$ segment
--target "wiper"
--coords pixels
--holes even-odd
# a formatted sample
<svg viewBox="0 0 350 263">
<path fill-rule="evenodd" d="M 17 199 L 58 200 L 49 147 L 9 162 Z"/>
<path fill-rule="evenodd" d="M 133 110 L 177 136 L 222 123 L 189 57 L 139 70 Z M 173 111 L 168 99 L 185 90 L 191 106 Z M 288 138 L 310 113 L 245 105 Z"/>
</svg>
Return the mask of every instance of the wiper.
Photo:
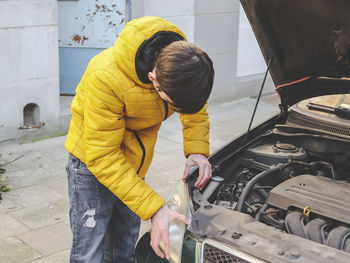
<svg viewBox="0 0 350 263">
<path fill-rule="evenodd" d="M 342 106 L 336 107 L 332 107 L 314 103 L 308 103 L 307 105 L 308 109 L 333 114 L 337 116 L 338 117 L 346 119 L 350 119 L 350 109 L 347 108 Z"/>
</svg>

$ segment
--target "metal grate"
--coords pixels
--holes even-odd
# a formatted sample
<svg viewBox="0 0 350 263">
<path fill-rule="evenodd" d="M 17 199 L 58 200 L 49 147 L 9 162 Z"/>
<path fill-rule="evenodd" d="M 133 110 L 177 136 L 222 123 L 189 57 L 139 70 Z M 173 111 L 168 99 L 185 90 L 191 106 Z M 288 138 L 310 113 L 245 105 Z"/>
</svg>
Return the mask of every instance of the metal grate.
<svg viewBox="0 0 350 263">
<path fill-rule="evenodd" d="M 299 125 L 311 128 L 316 129 L 327 131 L 332 133 L 339 134 L 347 136 L 350 136 L 350 129 L 332 126 L 333 125 L 326 124 L 320 121 L 312 120 L 310 120 L 301 115 L 296 113 L 293 113 L 289 115 L 288 122 L 290 122 Z"/>
<path fill-rule="evenodd" d="M 204 249 L 204 263 L 250 263 L 250 262 L 228 253 L 219 249 L 208 244 L 205 244 Z"/>
</svg>

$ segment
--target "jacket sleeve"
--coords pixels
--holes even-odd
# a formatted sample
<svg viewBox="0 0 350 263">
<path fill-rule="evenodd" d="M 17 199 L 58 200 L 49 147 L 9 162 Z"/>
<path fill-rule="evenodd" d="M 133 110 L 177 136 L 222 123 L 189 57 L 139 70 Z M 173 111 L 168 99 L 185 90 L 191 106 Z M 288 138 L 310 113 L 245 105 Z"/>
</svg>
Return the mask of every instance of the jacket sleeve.
<svg viewBox="0 0 350 263">
<path fill-rule="evenodd" d="M 163 199 L 155 192 L 151 188 L 147 183 L 138 176 L 134 168 L 126 159 L 121 147 L 124 136 L 125 129 L 124 110 L 123 95 L 119 84 L 109 72 L 99 71 L 90 74 L 86 81 L 84 116 L 85 157 L 87 166 L 99 181 L 113 192 L 119 199 L 144 220 L 148 219 L 160 209 L 165 203 Z"/>
<path fill-rule="evenodd" d="M 198 112 L 194 114 L 180 114 L 181 124 L 182 122 L 183 136 L 183 142 L 184 152 L 186 157 L 191 154 L 197 153 L 198 154 L 202 154 L 208 157 L 209 155 L 209 128 L 210 124 L 207 109 L 207 102 L 204 107 Z"/>
</svg>

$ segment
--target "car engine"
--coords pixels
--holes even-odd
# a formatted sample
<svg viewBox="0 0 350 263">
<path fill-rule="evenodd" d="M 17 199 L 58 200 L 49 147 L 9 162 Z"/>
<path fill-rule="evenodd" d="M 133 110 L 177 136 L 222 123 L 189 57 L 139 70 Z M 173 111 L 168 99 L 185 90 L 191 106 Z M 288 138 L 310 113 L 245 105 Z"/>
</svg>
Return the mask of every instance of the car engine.
<svg viewBox="0 0 350 263">
<path fill-rule="evenodd" d="M 210 203 L 251 215 L 258 221 L 277 228 L 282 231 L 308 239 L 350 253 L 350 189 L 348 172 L 350 167 L 350 144 L 344 140 L 333 140 L 332 138 L 313 135 L 290 135 L 275 130 L 272 135 L 266 136 L 252 143 L 218 165 L 214 167 L 213 179 L 209 185 L 203 190 L 202 195 Z"/>
</svg>

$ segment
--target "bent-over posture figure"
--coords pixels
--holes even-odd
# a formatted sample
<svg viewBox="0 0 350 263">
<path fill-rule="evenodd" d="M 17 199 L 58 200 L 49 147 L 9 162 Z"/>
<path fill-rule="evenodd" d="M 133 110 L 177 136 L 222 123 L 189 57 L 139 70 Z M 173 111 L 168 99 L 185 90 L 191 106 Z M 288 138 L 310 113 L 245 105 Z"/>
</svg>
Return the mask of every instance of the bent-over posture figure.
<svg viewBox="0 0 350 263">
<path fill-rule="evenodd" d="M 71 207 L 70 218 L 73 240 L 70 261 L 75 262 L 133 262 L 134 248 L 139 233 L 140 217 L 144 220 L 152 219 L 151 244 L 157 255 L 169 258 L 168 231 L 170 219 L 178 219 L 190 223 L 184 216 L 168 209 L 164 201 L 143 179 L 151 163 L 158 130 L 162 122 L 175 112 L 179 112 L 183 129 L 183 142 L 184 152 L 187 158 L 183 178 L 187 177 L 190 167 L 197 164 L 200 170 L 196 186 L 201 189 L 211 176 L 211 168 L 207 158 L 209 154 L 209 122 L 206 103 L 212 88 L 214 72 L 212 62 L 206 53 L 197 46 L 187 41 L 182 31 L 173 24 L 159 17 L 144 17 L 128 23 L 117 39 L 114 46 L 103 51 L 91 60 L 78 86 L 72 104 L 72 118 L 67 140 L 65 145 L 70 154 L 67 169 Z M 158 245 L 161 239 L 165 243 L 165 256 L 159 249 Z"/>
</svg>

